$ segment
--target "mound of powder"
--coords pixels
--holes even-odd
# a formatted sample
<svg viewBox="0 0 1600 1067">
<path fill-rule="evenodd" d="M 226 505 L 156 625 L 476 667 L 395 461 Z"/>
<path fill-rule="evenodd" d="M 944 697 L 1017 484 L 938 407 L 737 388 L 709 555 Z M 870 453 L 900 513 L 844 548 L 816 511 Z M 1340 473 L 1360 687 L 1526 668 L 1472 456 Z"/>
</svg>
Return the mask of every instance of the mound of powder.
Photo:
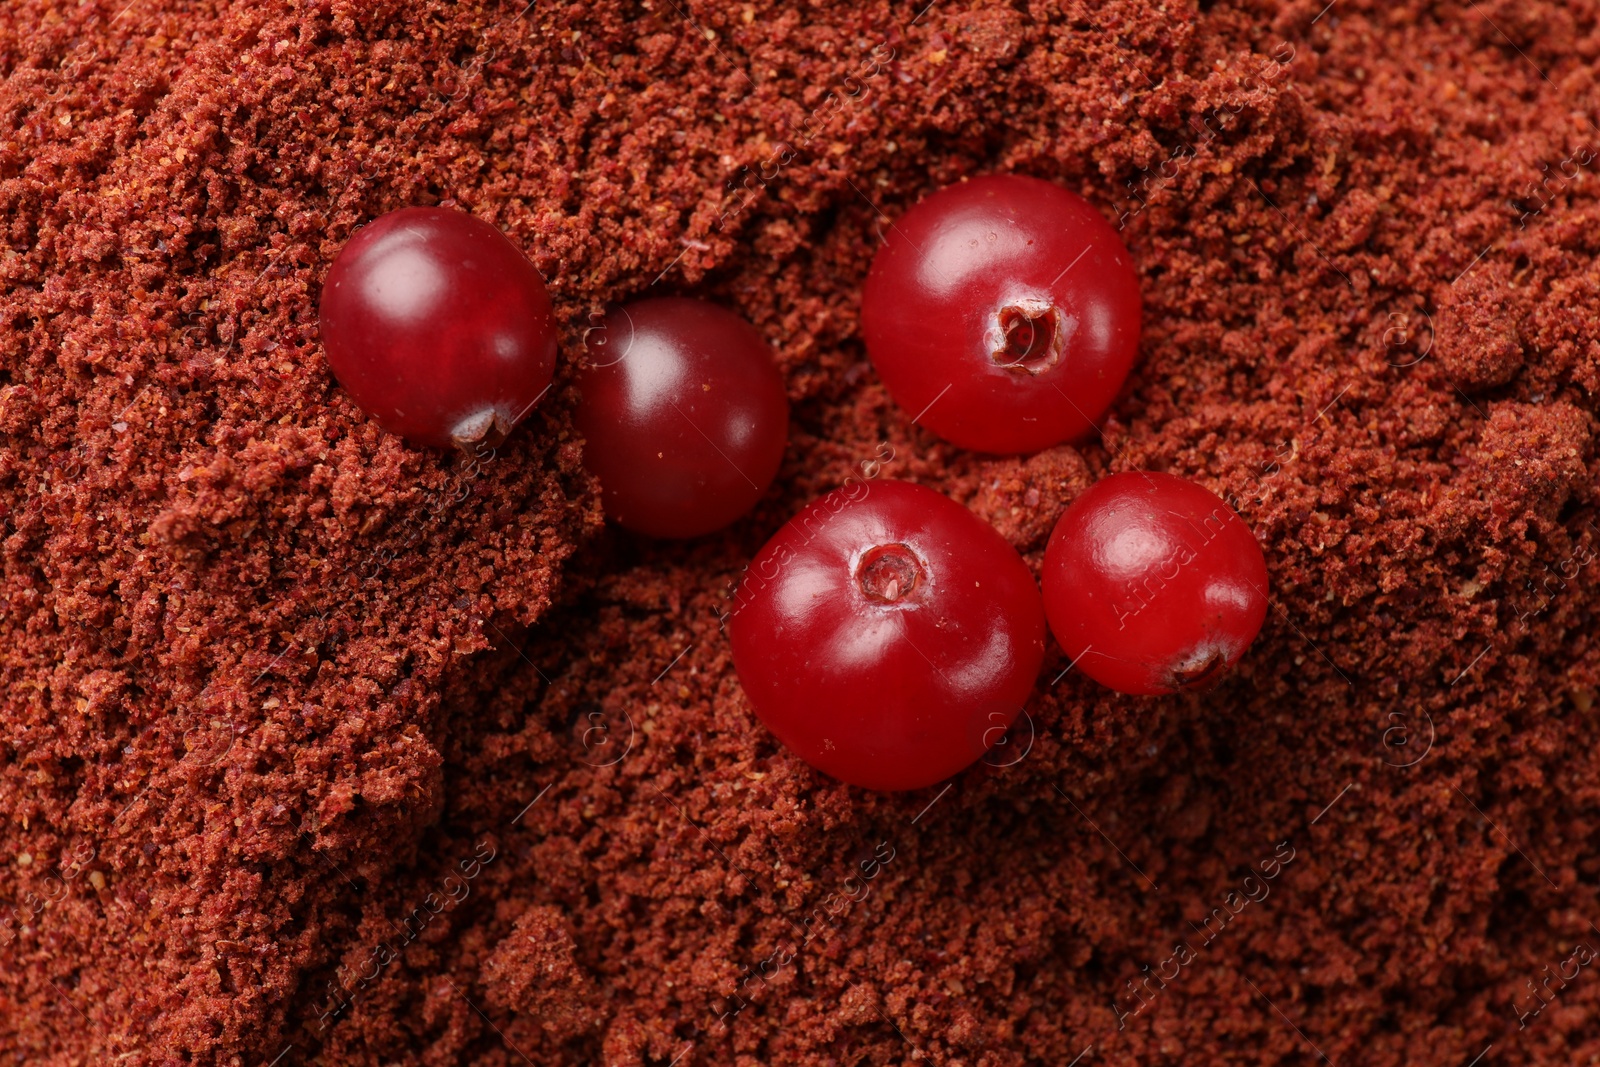
<svg viewBox="0 0 1600 1067">
<path fill-rule="evenodd" d="M 1547 3 L 931 3 L 488 5 L 310 2 L 286 6 L 18 1 L 0 15 L 0 546 L 0 1052 L 19 1063 L 218 1064 L 1175 1064 L 1546 1064 L 1599 1057 L 1600 864 L 1595 395 L 1600 386 L 1595 12 Z M 1022 725 L 982 765 L 935 790 L 885 796 L 837 785 L 791 757 L 752 718 L 718 621 L 740 567 L 791 513 L 848 477 L 914 479 L 963 501 L 1038 566 L 1054 518 L 1096 477 L 1138 467 L 1190 476 L 1232 501 L 1263 542 L 1275 594 L 1266 629 L 1240 667 L 1212 692 L 1154 701 L 1117 697 L 1078 675 L 1054 647 Z M 915 199 L 945 184 L 996 170 L 1036 174 L 1080 191 L 1123 229 L 1146 299 L 1142 356 L 1100 439 L 1017 459 L 976 456 L 934 440 L 886 398 L 858 339 L 859 288 L 881 234 Z M 493 459 L 474 465 L 385 436 L 332 381 L 316 336 L 315 302 L 329 262 L 356 227 L 393 207 L 440 202 L 491 220 L 527 251 L 548 282 L 565 330 L 557 387 Z M 795 414 L 785 469 L 758 510 L 723 535 L 654 545 L 605 529 L 570 416 L 579 339 L 609 301 L 668 293 L 706 296 L 747 316 L 776 349 Z"/>
</svg>

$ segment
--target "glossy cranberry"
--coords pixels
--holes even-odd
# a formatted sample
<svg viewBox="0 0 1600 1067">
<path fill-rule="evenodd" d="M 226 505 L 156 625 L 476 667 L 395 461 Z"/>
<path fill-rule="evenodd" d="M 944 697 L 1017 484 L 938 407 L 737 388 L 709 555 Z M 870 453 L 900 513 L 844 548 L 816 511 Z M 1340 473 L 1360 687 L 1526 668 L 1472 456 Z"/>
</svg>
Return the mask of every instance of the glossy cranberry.
<svg viewBox="0 0 1600 1067">
<path fill-rule="evenodd" d="M 1246 523 L 1223 500 L 1197 484 L 1164 472 L 1128 472 L 1106 476 L 1076 499 L 1059 520 L 1047 547 L 1043 576 L 1044 598 L 1052 632 L 1075 666 L 1108 687 L 1130 694 L 1164 694 L 1209 684 L 1242 656 L 1262 626 L 1268 607 L 1268 575 L 1261 548 Z"/>
<path fill-rule="evenodd" d="M 812 503 L 777 533 L 752 561 L 739 588 L 728 624 L 736 671 L 759 717 L 784 744 L 816 769 L 852 784 L 883 790 L 913 789 L 935 783 L 971 764 L 1002 737 L 1031 691 L 1042 661 L 1045 621 L 1039 590 L 1021 557 L 994 530 L 960 505 L 930 489 L 902 481 L 849 483 Z"/>
<path fill-rule="evenodd" d="M 894 399 L 922 425 L 958 446 L 991 453 L 1031 452 L 1089 433 L 1115 399 L 1135 359 L 1140 331 L 1140 295 L 1132 263 L 1116 231 L 1089 203 L 1070 191 L 1038 179 L 1005 174 L 971 179 L 929 195 L 888 228 L 866 281 L 862 307 L 863 334 L 871 360 Z"/>
<path fill-rule="evenodd" d="M 638 301 L 613 311 L 586 339 L 588 362 L 580 379 L 582 398 L 575 420 L 585 439 L 585 463 L 600 481 L 607 516 L 629 529 L 654 537 L 693 537 L 719 529 L 747 512 L 767 490 L 783 458 L 789 424 L 786 391 L 770 350 L 755 328 L 731 311 L 704 301 L 682 298 L 657 298 Z"/>
<path fill-rule="evenodd" d="M 482 443 L 497 444 L 548 389 L 555 369 L 558 334 L 544 282 L 524 254 L 492 225 L 455 209 L 407 208 L 390 212 L 359 230 L 338 254 L 323 285 L 318 324 L 331 367 L 343 388 L 384 428 L 416 444 L 472 450 Z"/>
</svg>

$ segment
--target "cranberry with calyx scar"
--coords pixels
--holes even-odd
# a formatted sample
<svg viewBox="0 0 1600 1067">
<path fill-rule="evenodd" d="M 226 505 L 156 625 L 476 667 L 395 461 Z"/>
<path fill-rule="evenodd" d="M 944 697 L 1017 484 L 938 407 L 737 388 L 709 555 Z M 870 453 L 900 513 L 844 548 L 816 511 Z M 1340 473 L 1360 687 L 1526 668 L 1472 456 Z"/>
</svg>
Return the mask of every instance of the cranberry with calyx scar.
<svg viewBox="0 0 1600 1067">
<path fill-rule="evenodd" d="M 736 671 L 760 719 L 784 744 L 816 769 L 852 784 L 888 791 L 929 786 L 967 767 L 1000 741 L 1031 691 L 1042 661 L 1045 620 L 1038 587 L 1020 556 L 995 530 L 957 503 L 928 488 L 904 482 L 852 483 L 813 502 L 776 534 L 749 564 L 728 623 Z"/>
<path fill-rule="evenodd" d="M 416 207 L 391 211 L 357 232 L 339 252 L 324 283 L 319 308 L 319 332 L 337 380 L 383 428 L 416 444 L 473 451 L 498 444 L 549 388 L 557 359 L 557 331 L 546 287 L 529 259 L 495 227 L 457 209 Z"/>
<path fill-rule="evenodd" d="M 1247 524 L 1219 497 L 1199 485 L 1168 473 L 1135 471 L 1106 476 L 1078 497 L 1062 515 L 1047 546 L 1042 587 L 1051 630 L 1075 666 L 1108 687 L 1130 694 L 1154 695 L 1207 686 L 1242 656 L 1262 626 L 1268 609 L 1268 575 L 1262 549 Z"/>
<path fill-rule="evenodd" d="M 1140 294 L 1132 263 L 1116 231 L 1095 208 L 1076 194 L 1044 181 L 1015 174 L 967 180 L 929 195 L 888 228 L 867 278 L 862 305 L 862 330 L 871 361 L 898 404 L 934 433 L 961 447 L 997 454 L 1035 451 L 1089 433 L 1116 397 L 1136 357 L 1140 328 Z"/>
</svg>

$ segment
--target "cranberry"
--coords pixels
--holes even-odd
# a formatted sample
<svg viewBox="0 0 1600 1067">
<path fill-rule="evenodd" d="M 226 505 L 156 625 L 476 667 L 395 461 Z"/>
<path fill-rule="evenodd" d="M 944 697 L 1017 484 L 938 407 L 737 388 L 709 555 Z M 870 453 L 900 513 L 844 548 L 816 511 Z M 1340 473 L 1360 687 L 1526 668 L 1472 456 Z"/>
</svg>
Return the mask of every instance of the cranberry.
<svg viewBox="0 0 1600 1067">
<path fill-rule="evenodd" d="M 1115 399 L 1135 359 L 1140 330 L 1140 296 L 1132 263 L 1115 230 L 1089 203 L 1068 190 L 1028 176 L 1004 175 L 972 179 L 929 195 L 889 228 L 866 281 L 862 307 L 863 332 L 870 358 L 894 399 L 928 428 L 958 446 L 991 453 L 1035 451 L 1086 434 Z"/>
<path fill-rule="evenodd" d="M 770 350 L 753 326 L 732 312 L 711 303 L 687 298 L 657 298 L 638 301 L 613 311 L 587 336 L 588 363 L 581 378 L 582 398 L 575 421 L 586 439 L 586 464 L 600 481 L 607 515 L 625 527 L 652 537 L 691 537 L 719 529 L 747 512 L 767 490 L 782 460 L 787 438 L 788 412 L 785 387 Z"/>
<path fill-rule="evenodd" d="M 1105 686 L 1130 694 L 1169 694 L 1188 687 L 1204 687 L 1240 658 L 1256 636 L 1266 616 L 1268 576 L 1262 551 L 1249 527 L 1223 500 L 1199 485 L 1168 473 L 1126 472 L 1103 478 L 1074 501 L 1059 520 L 1047 547 L 1043 576 L 1044 598 L 1052 632 L 1076 665 Z"/>
<path fill-rule="evenodd" d="M 556 326 L 545 284 L 525 255 L 492 225 L 452 208 L 407 208 L 391 212 L 359 230 L 337 255 L 323 287 L 319 311 L 320 334 L 339 384 L 384 428 L 416 444 L 472 450 L 483 444 L 496 445 L 547 390 L 554 372 L 557 349 Z"/>
<path fill-rule="evenodd" d="M 738 591 L 729 626 L 735 669 L 758 715 L 780 740 L 814 768 L 852 784 L 884 790 L 913 789 L 938 782 L 976 761 L 1013 721 L 1031 690 L 1043 659 L 1044 613 L 1038 588 L 1026 564 L 999 534 L 960 505 L 926 487 L 894 481 L 850 484 L 816 500 L 779 531 L 752 561 Z"/>
</svg>

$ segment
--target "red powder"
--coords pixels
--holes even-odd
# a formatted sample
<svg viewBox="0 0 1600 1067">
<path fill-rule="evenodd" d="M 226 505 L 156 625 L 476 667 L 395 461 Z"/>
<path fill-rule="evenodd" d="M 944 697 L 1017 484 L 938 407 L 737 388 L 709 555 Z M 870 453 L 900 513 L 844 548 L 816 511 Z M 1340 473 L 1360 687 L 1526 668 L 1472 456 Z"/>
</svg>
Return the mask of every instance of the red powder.
<svg viewBox="0 0 1600 1067">
<path fill-rule="evenodd" d="M 1578 961 L 1600 948 L 1594 411 L 1599 378 L 1596 11 L 1541 3 L 1080 4 L 590 5 L 299 4 L 292 12 L 151 0 L 63 8 L 22 0 L 0 13 L 0 515 L 4 589 L 0 635 L 0 1051 L 21 1064 L 947 1064 L 1366 1063 L 1551 1065 L 1600 1058 L 1600 973 Z M 1095 477 L 1133 467 L 1181 473 L 1232 499 L 1264 544 L 1275 593 L 1267 628 L 1239 669 L 1211 693 L 1150 702 L 1113 696 L 1051 654 L 1022 732 L 947 789 L 879 796 L 826 781 L 782 751 L 751 717 L 717 622 L 738 569 L 789 514 L 851 475 L 920 480 L 968 504 L 1037 565 L 1053 521 Z M 1147 300 L 1142 358 L 1100 441 L 1019 459 L 980 458 L 931 439 L 886 398 L 859 345 L 858 292 L 881 231 L 918 196 L 963 176 L 1032 173 L 1081 191 L 1123 227 Z M 474 469 L 383 435 L 331 380 L 315 334 L 314 303 L 326 266 L 356 226 L 391 208 L 443 201 L 492 221 L 531 252 L 566 325 L 559 387 L 491 461 Z M 570 421 L 572 353 L 605 301 L 668 293 L 702 294 L 748 316 L 779 352 L 795 415 L 785 470 L 757 512 L 721 536 L 656 546 L 605 531 Z"/>
</svg>

